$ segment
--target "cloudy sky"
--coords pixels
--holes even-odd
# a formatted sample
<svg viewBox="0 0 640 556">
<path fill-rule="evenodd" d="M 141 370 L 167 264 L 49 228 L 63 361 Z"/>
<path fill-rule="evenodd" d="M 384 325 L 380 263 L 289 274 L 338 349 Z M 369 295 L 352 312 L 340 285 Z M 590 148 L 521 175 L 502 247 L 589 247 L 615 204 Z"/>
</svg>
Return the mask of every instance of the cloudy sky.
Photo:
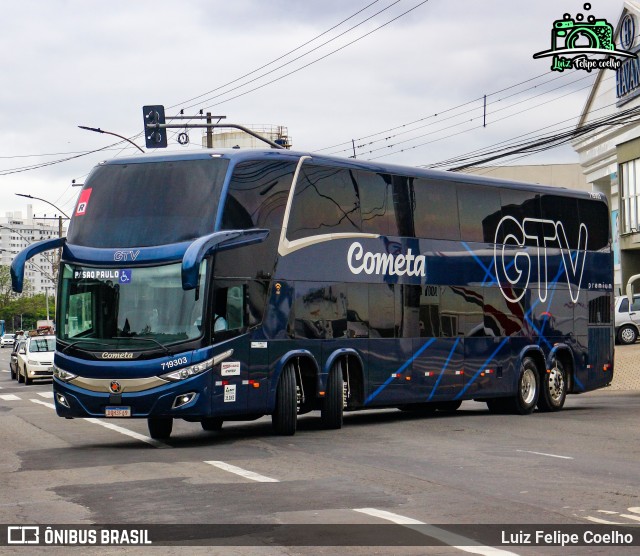
<svg viewBox="0 0 640 556">
<path fill-rule="evenodd" d="M 135 148 L 116 144 L 117 138 L 78 129 L 78 125 L 97 127 L 130 137 L 142 146 L 142 105 L 163 104 L 171 116 L 183 108 L 191 115 L 201 108 L 240 124 L 286 125 L 295 149 L 351 156 L 353 139 L 358 157 L 412 165 L 428 165 L 526 134 L 567 128 L 583 110 L 593 76 L 584 71 L 550 72 L 550 58 L 533 60 L 533 53 L 550 48 L 552 22 L 566 13 L 592 15 L 616 25 L 623 8 L 623 0 L 593 0 L 588 13 L 582 1 L 534 0 L 286 0 L 23 0 L 4 3 L 0 29 L 0 213 L 26 209 L 27 200 L 14 196 L 17 192 L 43 197 L 70 214 L 78 193 L 71 180 L 81 183 L 92 167 L 103 159 L 133 154 Z M 569 147 L 519 159 L 517 163 L 576 162 L 578 158 Z M 202 132 L 190 131 L 191 146 L 183 147 L 171 140 L 172 149 L 198 148 Z M 50 206 L 34 201 L 36 215 L 56 213 Z M 483 127 L 483 95 L 487 95 L 487 126 Z"/>
</svg>

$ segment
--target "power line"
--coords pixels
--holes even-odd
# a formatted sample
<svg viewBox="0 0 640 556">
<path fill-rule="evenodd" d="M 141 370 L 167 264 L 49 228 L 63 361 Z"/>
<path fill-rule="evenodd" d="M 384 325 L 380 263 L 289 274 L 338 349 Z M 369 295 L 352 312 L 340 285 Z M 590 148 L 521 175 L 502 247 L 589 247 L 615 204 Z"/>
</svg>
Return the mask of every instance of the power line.
<svg viewBox="0 0 640 556">
<path fill-rule="evenodd" d="M 203 97 L 217 91 L 245 78 L 271 65 L 317 40 L 319 38 L 325 35 L 366 10 L 380 0 L 375 0 L 364 7 L 311 39 L 294 48 L 265 64 L 243 75 L 200 95 L 196 96 L 177 104 L 167 107 L 170 109 L 178 107 Z M 387 7 L 385 10 L 389 8 L 397 2 Z M 380 13 L 382 12 L 377 12 L 374 16 Z"/>
<path fill-rule="evenodd" d="M 385 27 L 418 8 L 430 0 L 423 0 L 419 4 L 381 25 L 344 45 L 306 64 L 265 83 L 226 99 L 220 101 L 207 107 L 208 109 L 256 91 L 298 72 L 348 47 Z M 203 102 L 206 102 L 218 97 L 214 97 L 207 99 Z"/>
</svg>

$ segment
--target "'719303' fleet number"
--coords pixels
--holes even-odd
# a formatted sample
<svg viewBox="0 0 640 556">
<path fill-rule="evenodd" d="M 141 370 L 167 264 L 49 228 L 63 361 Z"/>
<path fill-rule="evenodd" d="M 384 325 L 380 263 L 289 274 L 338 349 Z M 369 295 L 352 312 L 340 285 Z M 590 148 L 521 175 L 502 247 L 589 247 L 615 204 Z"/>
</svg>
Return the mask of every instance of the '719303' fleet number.
<svg viewBox="0 0 640 556">
<path fill-rule="evenodd" d="M 181 357 L 176 359 L 161 363 L 161 366 L 162 370 L 171 369 L 176 367 L 180 365 L 187 364 L 188 362 L 187 357 Z"/>
</svg>

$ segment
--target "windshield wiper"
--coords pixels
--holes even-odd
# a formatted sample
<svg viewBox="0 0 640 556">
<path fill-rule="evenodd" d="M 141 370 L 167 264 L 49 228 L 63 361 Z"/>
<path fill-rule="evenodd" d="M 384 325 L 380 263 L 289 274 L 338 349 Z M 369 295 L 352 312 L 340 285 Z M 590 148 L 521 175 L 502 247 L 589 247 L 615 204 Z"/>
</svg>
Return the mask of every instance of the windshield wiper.
<svg viewBox="0 0 640 556">
<path fill-rule="evenodd" d="M 99 342 L 98 340 L 88 339 L 81 339 L 70 343 L 64 347 L 61 351 L 61 353 L 65 353 L 68 349 L 82 343 L 88 343 L 101 346 L 109 346 L 110 344 L 103 342 Z M 85 349 L 77 348 L 85 352 L 90 352 Z"/>
<path fill-rule="evenodd" d="M 111 339 L 119 340 L 122 339 L 138 341 L 149 342 L 155 343 L 157 345 L 162 348 L 166 355 L 170 354 L 170 350 L 164 345 L 158 341 L 152 338 L 143 338 L 135 336 L 127 336 L 125 337 L 118 336 L 114 337 L 111 337 Z"/>
</svg>

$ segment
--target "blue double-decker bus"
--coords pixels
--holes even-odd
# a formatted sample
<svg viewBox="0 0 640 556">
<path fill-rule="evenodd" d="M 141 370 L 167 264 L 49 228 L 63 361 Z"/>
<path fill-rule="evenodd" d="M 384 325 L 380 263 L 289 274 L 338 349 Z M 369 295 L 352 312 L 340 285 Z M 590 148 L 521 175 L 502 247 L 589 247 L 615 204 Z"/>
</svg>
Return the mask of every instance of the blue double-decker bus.
<svg viewBox="0 0 640 556">
<path fill-rule="evenodd" d="M 35 243 L 18 255 L 12 264 L 13 289 L 21 291 L 25 262 L 39 252 L 61 247 L 53 389 L 57 415 L 68 418 L 146 418 L 151 438 L 168 439 L 175 418 L 200 423 L 204 430 L 218 430 L 225 421 L 248 420 L 271 414 L 276 434 L 292 435 L 299 415 L 318 410 L 325 428 L 341 428 L 345 411 L 389 407 L 425 413 L 456 410 L 464 399 L 485 402 L 490 411 L 524 414 L 562 409 L 567 393 L 580 393 L 607 385 L 613 377 L 612 260 L 608 206 L 599 194 L 281 150 L 204 150 L 199 152 L 150 154 L 104 162 L 93 169 L 79 196 L 66 238 Z"/>
</svg>

